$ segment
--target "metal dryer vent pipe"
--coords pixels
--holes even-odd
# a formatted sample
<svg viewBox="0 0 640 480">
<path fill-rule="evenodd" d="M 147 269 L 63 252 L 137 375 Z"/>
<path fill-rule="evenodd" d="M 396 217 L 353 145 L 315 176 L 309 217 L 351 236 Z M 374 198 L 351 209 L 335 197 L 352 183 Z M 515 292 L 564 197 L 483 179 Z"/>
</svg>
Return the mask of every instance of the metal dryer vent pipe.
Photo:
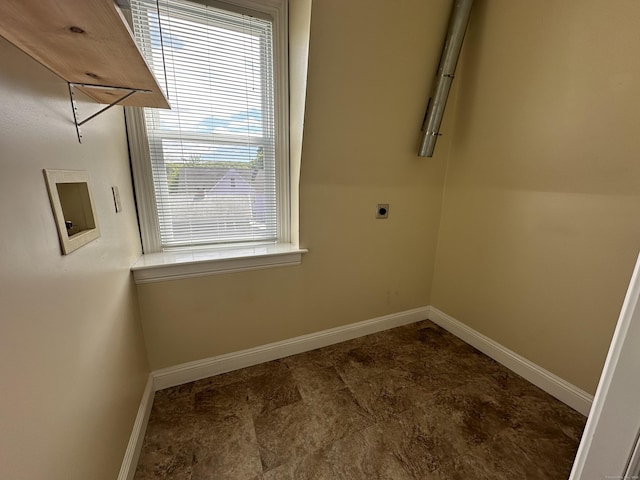
<svg viewBox="0 0 640 480">
<path fill-rule="evenodd" d="M 469 19 L 473 0 L 455 0 L 452 10 L 447 34 L 431 96 L 429 100 L 422 129 L 422 139 L 418 155 L 422 157 L 432 157 L 437 139 L 441 135 L 439 131 L 458 60 Z"/>
</svg>

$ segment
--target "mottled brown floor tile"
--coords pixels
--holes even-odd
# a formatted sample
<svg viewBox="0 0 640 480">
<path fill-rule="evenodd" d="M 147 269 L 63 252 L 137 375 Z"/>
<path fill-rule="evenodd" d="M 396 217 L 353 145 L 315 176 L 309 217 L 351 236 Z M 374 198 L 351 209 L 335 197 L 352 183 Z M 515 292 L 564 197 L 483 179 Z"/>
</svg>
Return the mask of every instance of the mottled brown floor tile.
<svg viewBox="0 0 640 480">
<path fill-rule="evenodd" d="M 521 458 L 527 459 L 535 465 L 541 479 L 567 478 L 569 474 L 586 419 L 581 415 L 554 399 L 544 392 L 531 385 L 531 389 L 525 388 L 516 391 L 521 394 L 511 397 L 514 407 L 512 415 L 512 425 L 499 434 L 499 439 L 507 439 L 518 447 Z M 526 395 L 521 392 L 531 390 Z M 502 394 L 507 397 L 508 391 Z"/>
<path fill-rule="evenodd" d="M 474 466 L 456 451 L 446 428 L 442 428 L 440 416 L 425 415 L 418 411 L 406 411 L 379 425 L 384 433 L 384 448 L 393 455 L 413 479 L 461 480 L 474 479 L 478 478 Z"/>
<path fill-rule="evenodd" d="M 199 392 L 194 395 L 194 413 L 198 416 L 201 421 L 213 422 L 221 420 L 229 416 L 244 413 L 249 414 L 249 407 L 247 401 L 249 390 L 246 382 L 239 382 L 223 386 L 210 388 Z"/>
<path fill-rule="evenodd" d="M 174 398 L 160 391 L 156 393 L 145 435 L 144 441 L 147 448 L 143 448 L 143 454 L 156 448 L 167 451 L 171 448 L 179 450 L 190 449 L 193 436 L 193 430 L 196 422 L 194 410 L 194 401 L 193 396 L 185 396 Z"/>
<path fill-rule="evenodd" d="M 144 445 L 135 474 L 134 480 L 154 480 L 158 479 L 185 480 L 191 480 L 192 453 L 191 449 L 183 449 L 168 445 L 157 445 L 152 442 Z"/>
<path fill-rule="evenodd" d="M 179 422 L 165 422 L 155 418 L 148 423 L 145 435 L 144 446 L 167 447 L 172 446 L 178 448 L 191 448 L 192 441 L 195 422 L 195 417 L 185 418 Z"/>
<path fill-rule="evenodd" d="M 347 353 L 356 348 L 369 348 L 374 347 L 386 341 L 385 332 L 376 333 L 363 336 L 344 342 L 332 345 L 325 348 L 332 349 L 337 352 Z"/>
<path fill-rule="evenodd" d="M 391 359 L 395 365 L 404 365 L 415 362 L 417 358 L 428 358 L 438 353 L 432 347 L 421 342 L 415 339 L 409 340 L 402 337 L 408 337 L 419 333 L 415 331 L 410 331 L 403 335 L 397 335 L 388 331 L 375 334 L 370 336 L 378 338 L 376 342 L 370 345 L 366 345 L 361 348 L 370 352 L 375 352 L 379 357 Z"/>
<path fill-rule="evenodd" d="M 301 399 L 297 384 L 291 372 L 287 369 L 286 371 L 280 371 L 257 376 L 246 382 L 248 389 L 247 401 L 254 416 L 260 415 L 275 409 L 300 401 Z"/>
<path fill-rule="evenodd" d="M 542 416 L 534 422 L 538 429 L 524 426 L 521 417 L 529 415 L 520 407 L 518 397 L 513 397 L 486 381 L 477 381 L 450 391 L 441 391 L 404 413 L 413 415 L 415 423 L 419 425 L 426 421 L 437 429 L 439 437 L 450 439 L 454 457 L 465 459 L 465 464 L 476 473 L 471 478 L 506 479 L 521 478 L 547 480 L 566 478 L 572 463 L 578 441 L 570 439 Z"/>
<path fill-rule="evenodd" d="M 190 396 L 193 392 L 195 382 L 191 382 L 189 383 L 172 387 L 158 391 L 155 395 L 160 395 L 165 397 L 169 399 L 173 399 L 185 396 Z"/>
<path fill-rule="evenodd" d="M 248 380 L 254 377 L 270 373 L 280 372 L 287 369 L 286 365 L 281 359 L 272 361 L 217 375 L 193 382 L 193 392 L 197 392 L 215 387 L 225 386 L 230 384 Z"/>
<path fill-rule="evenodd" d="M 335 352 L 327 347 L 308 351 L 282 359 L 284 363 L 291 367 L 293 365 L 304 366 L 327 367 L 334 366 L 336 360 L 336 356 Z"/>
<path fill-rule="evenodd" d="M 472 375 L 467 372 L 460 369 L 457 363 L 446 358 L 440 358 L 430 361 L 421 359 L 413 363 L 408 364 L 403 367 L 409 379 L 414 383 L 430 393 L 443 389 L 450 390 L 466 383 Z"/>
<path fill-rule="evenodd" d="M 577 444 L 582 436 L 586 418 L 563 403 L 558 401 L 548 394 L 512 372 L 507 372 L 506 375 L 513 377 L 506 383 L 498 383 L 501 396 L 508 396 L 514 404 L 516 409 L 515 419 L 522 428 L 528 428 L 532 433 L 538 431 L 544 436 L 562 434 Z"/>
<path fill-rule="evenodd" d="M 503 457 L 501 464 L 509 466 L 516 464 L 521 467 L 528 467 L 529 471 L 535 471 L 536 476 L 530 473 L 527 478 L 532 478 L 544 480 L 565 479 L 569 476 L 578 445 L 578 443 L 562 435 L 558 435 L 554 432 L 546 436 L 540 435 L 539 431 L 533 431 L 525 429 L 509 429 L 502 432 L 496 440 L 505 444 L 507 440 L 516 446 L 512 455 Z"/>
<path fill-rule="evenodd" d="M 193 456 L 193 434 L 195 423 L 193 397 L 189 395 L 172 398 L 171 392 L 161 391 L 156 393 L 135 476 L 136 480 L 164 479 L 187 480 L 191 479 L 191 468 Z"/>
<path fill-rule="evenodd" d="M 392 371 L 397 371 L 400 375 L 403 370 L 403 365 L 397 362 L 394 352 L 372 346 L 359 347 L 350 351 L 345 355 L 340 364 L 336 364 L 336 368 L 345 382 L 349 384 L 361 381 L 365 379 Z"/>
<path fill-rule="evenodd" d="M 452 437 L 459 451 L 463 451 L 469 447 L 491 441 L 502 431 L 517 426 L 517 407 L 512 398 L 495 389 L 488 380 L 479 379 L 449 390 L 443 388 L 430 396 L 418 399 L 414 405 L 414 411 L 425 417 L 436 420 L 442 424 L 442 428 L 447 427 L 446 435 Z"/>
<path fill-rule="evenodd" d="M 335 367 L 322 367 L 306 364 L 300 365 L 292 364 L 290 368 L 294 377 L 302 397 L 308 399 L 319 393 L 323 393 L 330 394 L 334 391 L 344 389 L 346 386 Z"/>
<path fill-rule="evenodd" d="M 410 408 L 423 397 L 428 395 L 427 391 L 421 388 L 413 382 L 410 372 L 403 373 L 394 370 L 386 373 L 366 378 L 356 382 L 349 382 L 349 388 L 360 405 L 378 421 L 392 417 Z"/>
<path fill-rule="evenodd" d="M 446 345 L 450 346 L 463 343 L 459 338 L 440 326 L 427 320 L 423 322 L 415 323 L 416 339 L 422 343 L 430 343 L 434 345 L 446 346 Z"/>
<path fill-rule="evenodd" d="M 463 456 L 465 460 L 476 473 L 473 478 L 491 480 L 511 480 L 516 479 L 539 480 L 564 480 L 569 476 L 548 477 L 539 467 L 537 459 L 532 459 L 526 456 L 522 450 L 515 444 L 507 439 L 497 438 L 482 444 L 469 446 L 462 451 L 457 452 L 458 455 Z"/>
<path fill-rule="evenodd" d="M 164 421 L 178 421 L 184 415 L 192 414 L 194 410 L 194 396 L 190 394 L 186 395 L 176 396 L 172 395 L 171 389 L 165 389 L 155 393 L 154 399 L 151 412 L 151 419 L 156 419 Z"/>
<path fill-rule="evenodd" d="M 251 480 L 262 473 L 260 455 L 250 414 L 246 409 L 243 413 L 233 414 L 215 421 L 202 421 L 196 426 L 194 436 L 194 449 L 192 471 L 192 480 L 226 479 L 241 480 Z"/>
<path fill-rule="evenodd" d="M 546 480 L 567 478 L 586 418 L 431 322 L 424 321 L 188 384 L 157 392 L 136 474 L 136 480 L 159 479 L 199 480 L 204 479 L 263 480 L 286 479 L 503 480 L 509 479 Z"/>
<path fill-rule="evenodd" d="M 409 480 L 413 478 L 403 467 L 399 460 L 389 451 L 384 442 L 385 431 L 374 425 L 345 437 L 328 446 L 301 457 L 293 458 L 288 462 L 263 474 L 263 480 L 337 480 L 341 479 L 358 480 Z"/>
<path fill-rule="evenodd" d="M 309 452 L 319 449 L 327 441 L 328 431 L 324 424 L 324 420 L 320 413 L 303 402 L 297 402 L 257 418 L 254 423 L 259 446 L 263 470 L 267 471 L 285 463 L 291 458 L 302 456 Z"/>
<path fill-rule="evenodd" d="M 469 378 L 486 377 L 491 377 L 497 380 L 506 372 L 512 373 L 502 365 L 482 353 L 470 345 L 463 344 L 463 345 L 451 348 L 447 350 L 447 355 L 450 360 L 461 373 L 465 373 Z"/>
<path fill-rule="evenodd" d="M 354 432 L 361 430 L 371 424 L 372 420 L 358 404 L 353 396 L 346 388 L 335 392 L 330 396 L 320 394 L 316 397 L 277 409 L 255 418 L 254 423 L 264 470 L 268 471 L 294 458 L 301 457 L 329 445 L 339 439 Z"/>
<path fill-rule="evenodd" d="M 374 344 L 385 344 L 394 343 L 400 345 L 415 345 L 429 343 L 424 340 L 428 338 L 446 338 L 447 332 L 441 329 L 437 326 L 433 324 L 429 325 L 408 324 L 403 326 L 380 332 L 371 335 L 375 340 Z M 433 330 L 433 333 L 428 333 Z"/>
<path fill-rule="evenodd" d="M 580 414 L 516 374 L 498 365 L 502 372 L 498 375 L 493 372 L 467 384 L 463 389 L 471 390 L 475 389 L 478 394 L 482 394 L 497 404 L 500 411 L 509 416 L 509 429 L 525 432 L 533 438 L 560 438 L 565 437 L 576 445 L 580 441 L 586 418 Z"/>
</svg>

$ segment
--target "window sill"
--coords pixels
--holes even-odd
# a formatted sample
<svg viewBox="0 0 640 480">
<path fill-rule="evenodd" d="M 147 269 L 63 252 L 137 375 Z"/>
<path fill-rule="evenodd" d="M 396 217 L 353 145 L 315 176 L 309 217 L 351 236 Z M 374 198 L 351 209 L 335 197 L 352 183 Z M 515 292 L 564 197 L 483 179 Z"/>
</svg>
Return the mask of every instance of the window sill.
<svg viewBox="0 0 640 480">
<path fill-rule="evenodd" d="M 289 244 L 269 244 L 238 247 L 232 248 L 213 248 L 169 251 L 142 255 L 131 268 L 136 284 L 150 283 L 233 272 L 297 265 L 301 264 L 301 255 L 309 251 Z"/>
</svg>

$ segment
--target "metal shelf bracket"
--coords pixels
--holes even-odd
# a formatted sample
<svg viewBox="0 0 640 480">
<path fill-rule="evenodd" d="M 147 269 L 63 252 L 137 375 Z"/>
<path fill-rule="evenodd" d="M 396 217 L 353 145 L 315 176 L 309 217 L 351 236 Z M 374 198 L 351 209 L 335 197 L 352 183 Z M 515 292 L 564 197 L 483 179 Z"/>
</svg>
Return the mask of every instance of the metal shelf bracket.
<svg viewBox="0 0 640 480">
<path fill-rule="evenodd" d="M 100 85 L 86 84 L 68 82 L 69 93 L 75 126 L 79 143 L 82 143 L 82 136 L 81 126 L 93 119 L 114 106 L 118 105 L 123 101 L 136 93 L 152 93 L 148 90 L 122 87 L 116 87 Z M 114 90 L 126 92 L 125 94 L 107 106 L 83 120 L 79 121 L 79 117 L 76 99 L 75 98 L 75 87 L 82 87 L 94 89 L 110 90 Z"/>
</svg>

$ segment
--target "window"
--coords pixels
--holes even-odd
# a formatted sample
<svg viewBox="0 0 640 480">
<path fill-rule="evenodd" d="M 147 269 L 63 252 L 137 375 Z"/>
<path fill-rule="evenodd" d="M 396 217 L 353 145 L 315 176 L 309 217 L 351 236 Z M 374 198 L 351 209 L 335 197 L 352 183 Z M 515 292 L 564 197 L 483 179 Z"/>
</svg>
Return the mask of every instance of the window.
<svg viewBox="0 0 640 480">
<path fill-rule="evenodd" d="M 213 1 L 155 0 L 131 0 L 133 25 L 137 42 L 160 83 L 165 86 L 172 110 L 146 109 L 142 112 L 127 110 L 127 118 L 145 254 L 181 247 L 248 244 L 259 242 L 284 243 L 289 242 L 289 187 L 288 170 L 286 38 L 284 0 L 236 0 L 234 5 Z"/>
</svg>

